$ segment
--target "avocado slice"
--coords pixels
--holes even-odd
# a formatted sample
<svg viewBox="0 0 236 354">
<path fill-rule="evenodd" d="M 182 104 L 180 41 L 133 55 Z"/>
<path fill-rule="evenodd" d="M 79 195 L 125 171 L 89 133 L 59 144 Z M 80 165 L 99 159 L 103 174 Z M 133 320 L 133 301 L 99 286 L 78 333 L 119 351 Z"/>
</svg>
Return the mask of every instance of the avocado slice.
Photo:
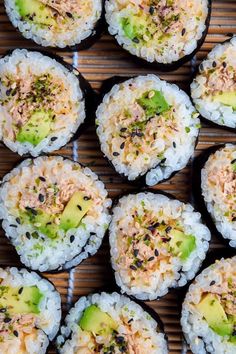
<svg viewBox="0 0 236 354">
<path fill-rule="evenodd" d="M 40 314 L 39 305 L 43 297 L 43 295 L 40 291 L 37 286 L 23 287 L 16 287 L 16 288 L 5 286 L 0 286 L 0 309 L 6 309 L 6 312 L 13 315 L 16 314 L 27 314 L 31 313 Z"/>
<path fill-rule="evenodd" d="M 79 325 L 83 330 L 91 332 L 96 334 L 97 335 L 109 335 L 113 331 L 117 329 L 117 325 L 115 321 L 106 313 L 102 311 L 96 305 L 92 305 L 88 307 L 87 307 L 83 314 L 82 318 L 80 320 Z"/>
<path fill-rule="evenodd" d="M 88 198 L 85 194 L 78 191 L 74 193 L 70 200 L 67 204 L 61 216 L 60 225 L 60 229 L 67 231 L 70 229 L 78 227 L 80 223 L 82 218 L 86 215 L 90 208 L 93 202 L 92 199 Z"/>
<path fill-rule="evenodd" d="M 229 320 L 220 302 L 215 294 L 211 294 L 209 293 L 202 299 L 200 303 L 196 305 L 197 308 L 199 312 L 200 312 L 207 322 L 210 328 L 219 335 L 221 336 L 232 335 L 234 324 L 233 326 L 233 321 Z"/>
<path fill-rule="evenodd" d="M 54 19 L 52 15 L 52 12 L 49 7 L 37 0 L 16 0 L 15 3 L 19 13 L 23 20 L 29 21 L 33 21 L 33 22 L 41 25 L 50 26 L 56 25 L 56 21 Z"/>
<path fill-rule="evenodd" d="M 227 106 L 230 106 L 234 109 L 232 110 L 236 110 L 236 92 L 222 92 L 224 93 L 220 93 L 213 96 L 213 100 L 217 102 L 219 102 Z"/>
<path fill-rule="evenodd" d="M 52 239 L 56 238 L 59 230 L 59 226 L 54 223 L 54 216 L 52 216 L 39 209 L 35 210 L 29 208 L 26 212 L 22 213 L 21 212 L 20 218 L 22 222 L 22 223 L 33 224 L 36 228 L 39 231 L 45 235 Z"/>
<path fill-rule="evenodd" d="M 162 93 L 162 92 L 154 90 L 150 90 L 152 91 L 145 92 L 142 97 L 137 100 L 137 102 L 145 111 L 147 118 L 154 116 L 155 114 L 159 114 L 168 110 L 170 107 Z"/>
<path fill-rule="evenodd" d="M 148 34 L 147 30 L 148 26 L 147 21 L 142 17 L 137 16 L 133 15 L 128 18 L 122 18 L 121 25 L 125 36 L 132 40 L 136 38 L 137 39 L 142 38 L 145 34 L 147 35 Z"/>
<path fill-rule="evenodd" d="M 196 249 L 196 240 L 194 236 L 190 235 L 185 235 L 183 232 L 176 229 L 172 229 L 169 233 L 169 235 L 171 238 L 169 244 L 171 251 L 175 256 L 179 256 L 181 260 L 187 260 L 187 259 L 192 252 Z"/>
<path fill-rule="evenodd" d="M 28 142 L 35 146 L 39 144 L 45 137 L 47 137 L 50 132 L 51 128 L 51 120 L 50 115 L 48 112 L 44 111 L 39 111 L 34 113 L 33 113 L 31 117 L 28 121 L 20 130 L 16 137 L 16 140 L 22 143 Z"/>
</svg>

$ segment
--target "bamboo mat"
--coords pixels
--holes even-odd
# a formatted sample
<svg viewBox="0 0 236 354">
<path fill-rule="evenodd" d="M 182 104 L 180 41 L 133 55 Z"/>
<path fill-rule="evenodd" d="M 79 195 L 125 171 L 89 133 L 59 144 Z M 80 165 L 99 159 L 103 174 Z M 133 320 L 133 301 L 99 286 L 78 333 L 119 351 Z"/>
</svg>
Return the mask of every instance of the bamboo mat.
<svg viewBox="0 0 236 354">
<path fill-rule="evenodd" d="M 74 63 L 94 88 L 99 91 L 102 81 L 114 75 L 128 76 L 149 73 L 156 73 L 162 78 L 178 84 L 181 88 L 188 90 L 192 73 L 195 67 L 217 43 L 224 41 L 236 33 L 236 1 L 218 0 L 213 0 L 213 8 L 211 22 L 208 35 L 204 44 L 193 60 L 174 72 L 163 74 L 149 68 L 135 65 L 130 57 L 118 47 L 115 40 L 105 33 L 100 40 L 88 50 L 77 53 L 61 52 L 57 54 L 63 56 L 66 61 Z M 107 239 L 105 239 L 103 245 L 97 255 L 87 260 L 72 271 L 53 275 L 46 275 L 55 285 L 60 293 L 62 298 L 64 314 L 79 297 L 102 289 L 114 282 L 109 262 L 109 251 Z M 90 167 L 93 171 L 97 173 L 106 185 L 112 198 L 125 190 L 132 190 L 133 186 L 124 184 L 107 163 L 100 151 L 93 127 L 91 127 L 75 142 L 68 145 L 57 153 L 62 155 L 71 157 Z M 183 291 L 172 291 L 160 301 L 154 301 L 148 304 L 158 312 L 164 323 L 166 332 L 169 338 L 170 354 L 185 353 L 179 321 L 181 304 L 183 297 Z M 7 50 L 15 48 L 35 48 L 34 44 L 23 39 L 19 33 L 10 24 L 4 10 L 3 1 L 0 0 L 0 55 L 4 54 Z M 183 201 L 191 201 L 191 161 L 188 166 L 169 181 L 154 188 L 170 192 Z M 236 135 L 223 129 L 218 129 L 205 125 L 201 130 L 198 144 L 196 150 L 196 154 L 215 143 L 236 142 Z M 3 231 L 0 231 L 0 265 L 19 265 L 18 259 L 14 250 L 4 236 Z M 0 179 L 22 159 L 0 144 Z M 224 248 L 220 240 L 213 235 L 211 245 L 211 253 Z M 55 353 L 53 347 L 49 353 Z"/>
</svg>

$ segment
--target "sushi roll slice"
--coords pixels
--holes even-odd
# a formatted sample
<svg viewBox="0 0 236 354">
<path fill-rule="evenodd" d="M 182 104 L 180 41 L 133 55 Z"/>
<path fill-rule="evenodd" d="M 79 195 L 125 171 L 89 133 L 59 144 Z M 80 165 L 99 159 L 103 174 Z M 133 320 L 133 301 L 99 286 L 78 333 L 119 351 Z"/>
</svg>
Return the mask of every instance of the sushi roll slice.
<svg viewBox="0 0 236 354">
<path fill-rule="evenodd" d="M 174 0 L 160 0 L 156 1 L 148 0 L 106 0 L 105 4 L 106 18 L 110 34 L 114 36 L 119 44 L 130 53 L 138 58 L 150 63 L 154 64 L 161 70 L 171 70 L 176 69 L 192 58 L 204 41 L 208 29 L 211 10 L 211 1 L 205 0 L 190 0 L 186 1 Z"/>
<path fill-rule="evenodd" d="M 160 319 L 155 312 L 150 314 L 145 306 L 145 310 L 139 305 L 127 297 L 114 293 L 110 294 L 104 293 L 90 295 L 87 297 L 82 297 L 70 311 L 65 320 L 65 324 L 61 329 L 61 333 L 57 338 L 57 346 L 59 354 L 108 353 L 120 354 L 121 353 L 130 353 L 168 354 L 167 342 Z"/>
<path fill-rule="evenodd" d="M 47 153 L 58 149 L 65 145 L 77 132 L 79 128 L 85 120 L 88 106 L 87 98 L 90 98 L 90 92 L 91 88 L 74 68 L 57 60 L 38 52 L 17 49 L 1 59 L 0 61 L 0 139 L 13 151 L 21 155 L 30 154 L 33 156 L 37 156 L 42 153 Z"/>
<path fill-rule="evenodd" d="M 105 95 L 97 110 L 96 116 L 97 132 L 100 142 L 102 151 L 111 163 L 117 172 L 130 181 L 134 181 L 142 178 L 142 182 L 150 187 L 164 180 L 170 178 L 172 174 L 184 168 L 193 154 L 200 127 L 198 116 L 188 96 L 175 85 L 163 81 L 153 74 L 134 78 L 113 86 L 110 92 Z"/>
<path fill-rule="evenodd" d="M 236 129 L 236 59 L 235 61 L 236 53 L 236 36 L 230 40 L 218 45 L 211 51 L 206 59 L 200 65 L 199 72 L 191 85 L 191 94 L 196 107 L 203 117 L 210 122 L 220 126 Z"/>
<path fill-rule="evenodd" d="M 204 270 L 201 274 L 197 276 L 195 280 L 189 289 L 183 304 L 181 322 L 184 334 L 193 354 L 206 354 L 210 353 L 217 354 L 232 354 L 236 353 L 236 327 L 235 304 L 236 282 L 236 257 L 226 259 L 222 258 L 221 260 L 216 262 Z"/>
<path fill-rule="evenodd" d="M 195 186 L 196 201 L 199 201 L 199 198 L 203 200 L 205 209 L 208 213 L 208 220 L 209 218 L 209 214 L 217 231 L 229 242 L 230 246 L 236 248 L 236 169 L 236 144 L 227 144 L 225 145 L 215 146 L 205 151 L 200 158 L 199 170 L 195 172 L 200 175 L 200 181 L 197 182 Z M 199 191 L 199 183 L 200 185 L 200 194 Z"/>
<path fill-rule="evenodd" d="M 17 28 L 25 38 L 30 39 L 42 46 L 47 47 L 56 47 L 61 48 L 76 47 L 76 49 L 83 49 L 92 45 L 102 32 L 103 0 L 69 0 L 65 1 L 61 0 L 5 0 L 5 5 L 6 11 L 13 26 Z"/>
<path fill-rule="evenodd" d="M 26 269 L 18 269 L 13 267 L 11 268 L 0 268 L 0 325 L 1 329 L 0 334 L 0 350 L 1 354 L 45 354 L 50 341 L 53 340 L 59 329 L 61 317 L 61 302 L 60 295 L 49 281 L 42 278 L 36 273 L 27 271 Z"/>
<path fill-rule="evenodd" d="M 109 208 L 111 204 L 111 200 L 107 198 L 107 192 L 104 185 L 90 169 L 82 167 L 77 163 L 59 157 L 40 157 L 33 160 L 27 159 L 5 176 L 0 187 L 0 217 L 3 221 L 2 226 L 5 231 L 6 235 L 14 246 L 23 264 L 32 269 L 42 271 L 47 271 L 67 269 L 76 266 L 84 259 L 96 253 L 101 244 L 102 240 L 110 221 Z"/>
<path fill-rule="evenodd" d="M 200 214 L 194 211 L 193 207 L 189 204 L 185 204 L 171 197 L 171 198 L 161 194 L 156 194 L 148 192 L 143 192 L 136 194 L 130 194 L 122 197 L 114 207 L 109 232 L 111 259 L 112 266 L 115 272 L 116 283 L 122 289 L 120 290 L 141 300 L 153 300 L 165 295 L 169 290 L 169 288 L 182 287 L 195 276 L 205 258 L 209 247 L 209 243 L 211 236 L 207 227 L 202 223 Z"/>
</svg>

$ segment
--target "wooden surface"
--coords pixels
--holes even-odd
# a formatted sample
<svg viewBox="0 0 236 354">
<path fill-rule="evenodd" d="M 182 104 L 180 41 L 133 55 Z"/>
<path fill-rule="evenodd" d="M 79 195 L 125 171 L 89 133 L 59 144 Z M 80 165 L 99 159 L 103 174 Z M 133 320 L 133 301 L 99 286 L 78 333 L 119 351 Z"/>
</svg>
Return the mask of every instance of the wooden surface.
<svg viewBox="0 0 236 354">
<path fill-rule="evenodd" d="M 236 1 L 213 0 L 213 8 L 211 22 L 208 35 L 203 46 L 194 59 L 175 72 L 163 74 L 149 68 L 135 65 L 132 60 L 116 43 L 108 34 L 104 34 L 100 40 L 88 50 L 77 53 L 60 52 L 64 59 L 75 64 L 82 73 L 90 82 L 95 90 L 99 91 L 102 81 L 114 75 L 122 75 L 126 76 L 150 73 L 155 73 L 168 81 L 176 83 L 188 91 L 192 73 L 196 65 L 204 58 L 214 45 L 227 39 L 236 33 Z M 46 275 L 55 285 L 60 293 L 62 298 L 64 314 L 79 297 L 105 288 L 114 282 L 113 276 L 109 262 L 109 251 L 107 239 L 105 239 L 103 245 L 97 255 L 87 260 L 75 269 L 71 271 L 54 275 Z M 57 153 L 77 159 L 97 173 L 106 185 L 112 198 L 125 190 L 132 190 L 133 186 L 124 184 L 107 163 L 100 152 L 98 143 L 94 131 L 94 127 L 90 127 L 77 141 L 68 145 Z M 170 354 L 184 353 L 181 330 L 179 325 L 180 311 L 183 295 L 183 291 L 173 291 L 159 301 L 149 303 L 160 315 L 164 323 L 169 340 Z M 15 48 L 35 48 L 34 44 L 24 39 L 10 24 L 4 10 L 3 1 L 0 0 L 0 55 L 4 54 L 7 50 Z M 170 192 L 183 201 L 190 201 L 191 179 L 192 172 L 191 163 L 186 168 L 169 181 L 154 188 Z M 236 135 L 223 129 L 217 129 L 204 125 L 201 131 L 197 148 L 196 155 L 213 143 L 236 142 Z M 0 230 L 0 265 L 19 265 L 15 250 L 9 244 L 4 236 L 4 232 Z M 0 144 L 0 179 L 9 171 L 22 159 Z M 224 248 L 222 241 L 212 236 L 211 253 Z M 50 353 L 56 352 L 52 348 Z"/>
</svg>

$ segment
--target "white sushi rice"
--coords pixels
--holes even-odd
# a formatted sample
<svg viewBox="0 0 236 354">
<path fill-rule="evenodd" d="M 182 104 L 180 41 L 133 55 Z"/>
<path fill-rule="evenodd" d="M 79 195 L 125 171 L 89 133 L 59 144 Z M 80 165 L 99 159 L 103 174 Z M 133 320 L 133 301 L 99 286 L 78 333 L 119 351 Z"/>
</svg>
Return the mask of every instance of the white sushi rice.
<svg viewBox="0 0 236 354">
<path fill-rule="evenodd" d="M 232 144 L 226 144 L 225 146 L 220 148 L 214 153 L 210 155 L 201 172 L 201 181 L 202 195 L 206 204 L 207 209 L 214 221 L 217 229 L 222 235 L 226 239 L 230 240 L 231 247 L 236 247 L 236 221 L 231 220 L 230 211 L 235 210 L 236 208 L 233 190 L 235 183 L 233 177 L 230 181 L 233 169 L 232 163 L 236 158 L 236 146 Z M 228 166 L 228 178 L 224 179 L 224 173 Z M 229 195 L 233 198 L 228 200 Z M 229 207 L 229 202 L 230 200 L 230 210 Z M 209 173 L 211 177 L 209 180 Z"/>
<path fill-rule="evenodd" d="M 203 319 L 201 314 L 199 313 L 194 305 L 198 304 L 200 302 L 202 294 L 214 292 L 213 288 L 216 286 L 221 288 L 222 284 L 223 273 L 230 277 L 235 277 L 236 261 L 236 257 L 226 259 L 223 258 L 204 270 L 201 274 L 197 276 L 193 284 L 190 285 L 188 292 L 184 301 L 182 310 L 181 323 L 184 334 L 193 354 L 206 354 L 210 353 L 217 354 L 236 354 L 236 348 L 235 344 L 228 342 L 228 338 L 221 336 L 216 333 L 208 326 L 207 322 Z M 213 281 L 215 285 L 210 285 Z"/>
<path fill-rule="evenodd" d="M 111 200 L 107 198 L 107 192 L 102 182 L 98 180 L 98 176 L 88 168 L 82 168 L 79 164 L 58 156 L 59 157 L 40 157 L 34 160 L 28 159 L 24 161 L 17 167 L 4 177 L 0 189 L 0 219 L 3 219 L 2 226 L 5 231 L 7 236 L 15 247 L 17 252 L 20 256 L 21 262 L 31 269 L 42 271 L 67 269 L 79 264 L 83 260 L 96 253 L 102 242 L 103 237 L 110 222 L 109 208 L 111 205 Z M 16 212 L 20 194 L 24 191 L 29 177 L 33 179 L 45 173 L 48 179 L 52 177 L 59 181 L 66 181 L 67 185 L 72 180 L 76 181 L 76 185 L 83 190 L 87 190 L 97 195 L 98 204 L 92 206 L 90 214 L 83 217 L 83 222 L 75 229 L 71 229 L 66 232 L 63 230 L 58 230 L 58 235 L 56 239 L 52 239 L 37 231 L 40 237 L 36 238 L 32 237 L 28 240 L 26 233 L 33 234 L 36 230 L 32 225 L 23 223 L 19 225 L 16 221 Z"/>
<path fill-rule="evenodd" d="M 104 96 L 103 101 L 98 108 L 96 114 L 97 133 L 101 144 L 101 149 L 104 154 L 113 164 L 117 172 L 126 177 L 132 181 L 146 174 L 145 179 L 147 185 L 152 186 L 165 179 L 168 179 L 173 173 L 182 169 L 186 166 L 189 160 L 193 155 L 200 127 L 198 116 L 187 94 L 175 85 L 159 79 L 156 75 L 141 76 L 128 80 L 121 84 L 113 86 L 110 92 Z M 164 96 L 167 103 L 175 108 L 175 116 L 180 127 L 180 131 L 173 131 L 173 136 L 168 140 L 161 136 L 157 136 L 151 155 L 144 152 L 130 160 L 127 156 L 125 163 L 122 154 L 116 158 L 112 153 L 113 143 L 113 134 L 117 133 L 119 127 L 116 121 L 117 118 L 126 107 L 128 108 L 148 90 L 159 90 Z M 161 159 L 157 156 L 157 152 L 162 154 Z M 165 163 L 161 164 L 163 158 Z M 156 131 L 158 132 L 159 126 Z"/>
<path fill-rule="evenodd" d="M 42 300 L 40 302 L 39 307 L 40 313 L 36 315 L 37 337 L 33 337 L 29 338 L 26 344 L 26 352 L 33 354 L 45 354 L 50 340 L 53 340 L 59 329 L 61 318 L 61 299 L 59 294 L 51 283 L 45 279 L 41 278 L 36 272 L 30 272 L 25 269 L 18 269 L 14 267 L 11 268 L 0 268 L 0 274 L 1 286 L 20 287 L 24 287 L 37 286 L 43 296 Z M 15 336 L 14 343 L 7 350 L 8 354 L 19 354 L 20 339 Z M 4 349 L 1 346 L 5 344 L 0 342 L 0 351 Z"/>
<path fill-rule="evenodd" d="M 55 122 L 52 130 L 48 136 L 41 141 L 38 145 L 34 146 L 30 142 L 21 143 L 15 140 L 14 136 L 11 132 L 13 129 L 13 123 L 16 124 L 13 120 L 12 114 L 4 105 L 0 105 L 0 138 L 9 149 L 21 155 L 29 153 L 33 156 L 37 156 L 44 152 L 47 153 L 57 150 L 66 144 L 76 132 L 85 119 L 85 102 L 83 93 L 80 87 L 79 79 L 77 78 L 78 72 L 71 72 L 64 66 L 55 60 L 38 52 L 33 52 L 22 49 L 16 49 L 11 54 L 0 59 L 0 76 L 2 80 L 6 77 L 20 78 L 27 81 L 29 75 L 33 75 L 37 76 L 48 74 L 60 80 L 64 83 L 68 97 L 71 107 L 70 113 L 66 115 L 62 114 L 56 116 Z M 7 89 L 0 81 L 0 95 L 3 100 L 7 97 L 6 93 Z M 59 101 L 58 108 L 61 106 Z"/>
<path fill-rule="evenodd" d="M 108 294 L 103 292 L 104 293 L 90 295 L 87 297 L 81 297 L 66 317 L 65 321 L 65 325 L 61 327 L 61 334 L 57 338 L 57 346 L 60 354 L 74 354 L 79 346 L 83 344 L 82 341 L 86 341 L 86 333 L 82 332 L 82 331 L 78 324 L 86 308 L 93 304 L 98 306 L 100 310 L 109 314 L 118 325 L 118 333 L 126 338 L 127 329 L 124 323 L 132 319 L 129 324 L 129 336 L 130 332 L 134 335 L 139 332 L 139 338 L 136 337 L 134 345 L 138 347 L 138 352 L 154 354 L 158 353 L 163 354 L 168 354 L 167 342 L 164 335 L 161 331 L 157 322 L 137 304 L 126 297 L 117 293 Z"/>
<path fill-rule="evenodd" d="M 176 62 L 180 59 L 194 52 L 206 29 L 206 21 L 208 14 L 208 0 L 202 0 L 176 1 L 181 8 L 182 8 L 179 20 L 181 24 L 181 28 L 176 28 L 171 31 L 169 36 L 165 40 L 161 39 L 166 33 L 159 33 L 159 37 L 155 34 L 152 40 L 144 35 L 144 42 L 138 44 L 126 36 L 121 24 L 122 24 L 122 19 L 131 17 L 135 15 L 140 16 L 140 23 L 145 15 L 151 17 L 149 11 L 150 6 L 155 7 L 155 2 L 139 0 L 132 1 L 124 0 L 108 0 L 105 2 L 106 20 L 109 26 L 108 29 L 111 35 L 115 36 L 118 43 L 132 54 L 146 60 L 151 63 L 156 62 L 163 64 L 168 64 Z M 161 24 L 156 24 L 156 32 L 161 29 Z M 186 30 L 185 31 L 183 36 L 182 29 Z"/>
<path fill-rule="evenodd" d="M 168 293 L 169 288 L 181 287 L 194 277 L 206 256 L 209 246 L 211 235 L 207 227 L 202 223 L 200 213 L 194 211 L 193 207 L 189 204 L 183 203 L 175 199 L 171 199 L 161 194 L 156 194 L 148 192 L 144 192 L 136 194 L 130 194 L 119 199 L 118 204 L 113 209 L 112 221 L 109 230 L 109 235 L 111 258 L 112 266 L 115 272 L 116 283 L 120 287 L 122 292 L 132 295 L 141 300 L 153 300 Z M 142 215 L 144 207 L 150 213 L 158 215 L 161 211 L 165 217 L 178 221 L 183 228 L 185 235 L 195 235 L 196 249 L 192 251 L 187 260 L 182 260 L 176 256 L 171 256 L 160 261 L 156 257 L 156 262 L 160 262 L 159 266 L 153 271 L 149 271 L 142 274 L 138 271 L 137 280 L 133 279 L 136 273 L 131 271 L 128 265 L 126 269 L 119 266 L 118 261 L 123 253 L 118 245 L 119 237 L 121 237 L 119 229 L 131 229 L 129 225 L 132 218 L 130 213 L 137 209 L 137 215 Z M 157 221 L 161 223 L 162 219 L 157 217 Z M 131 233 L 136 231 L 132 229 Z"/>
<path fill-rule="evenodd" d="M 191 85 L 191 94 L 194 102 L 197 109 L 203 117 L 213 122 L 222 126 L 226 126 L 232 128 L 236 128 L 236 111 L 231 107 L 219 102 L 214 101 L 211 95 L 206 95 L 208 88 L 206 73 L 214 67 L 214 65 L 222 65 L 224 62 L 229 67 L 233 68 L 236 75 L 236 37 L 233 37 L 230 41 L 224 42 L 226 43 L 216 45 L 214 49 L 208 54 L 207 59 L 203 61 L 200 67 L 200 72 L 193 81 Z M 223 88 L 220 92 L 224 92 Z M 224 79 L 227 81 L 227 78 Z"/>
<path fill-rule="evenodd" d="M 18 8 L 16 7 L 15 0 L 5 0 L 6 11 L 14 27 L 18 28 L 24 37 L 28 39 L 33 39 L 36 43 L 45 47 L 55 47 L 64 48 L 68 46 L 73 46 L 79 44 L 94 34 L 96 25 L 102 14 L 102 0 L 87 0 L 77 1 L 80 8 L 80 14 L 75 20 L 75 18 L 66 26 L 61 23 L 57 27 L 51 26 L 42 26 L 32 21 L 26 21 L 20 16 Z"/>
</svg>

